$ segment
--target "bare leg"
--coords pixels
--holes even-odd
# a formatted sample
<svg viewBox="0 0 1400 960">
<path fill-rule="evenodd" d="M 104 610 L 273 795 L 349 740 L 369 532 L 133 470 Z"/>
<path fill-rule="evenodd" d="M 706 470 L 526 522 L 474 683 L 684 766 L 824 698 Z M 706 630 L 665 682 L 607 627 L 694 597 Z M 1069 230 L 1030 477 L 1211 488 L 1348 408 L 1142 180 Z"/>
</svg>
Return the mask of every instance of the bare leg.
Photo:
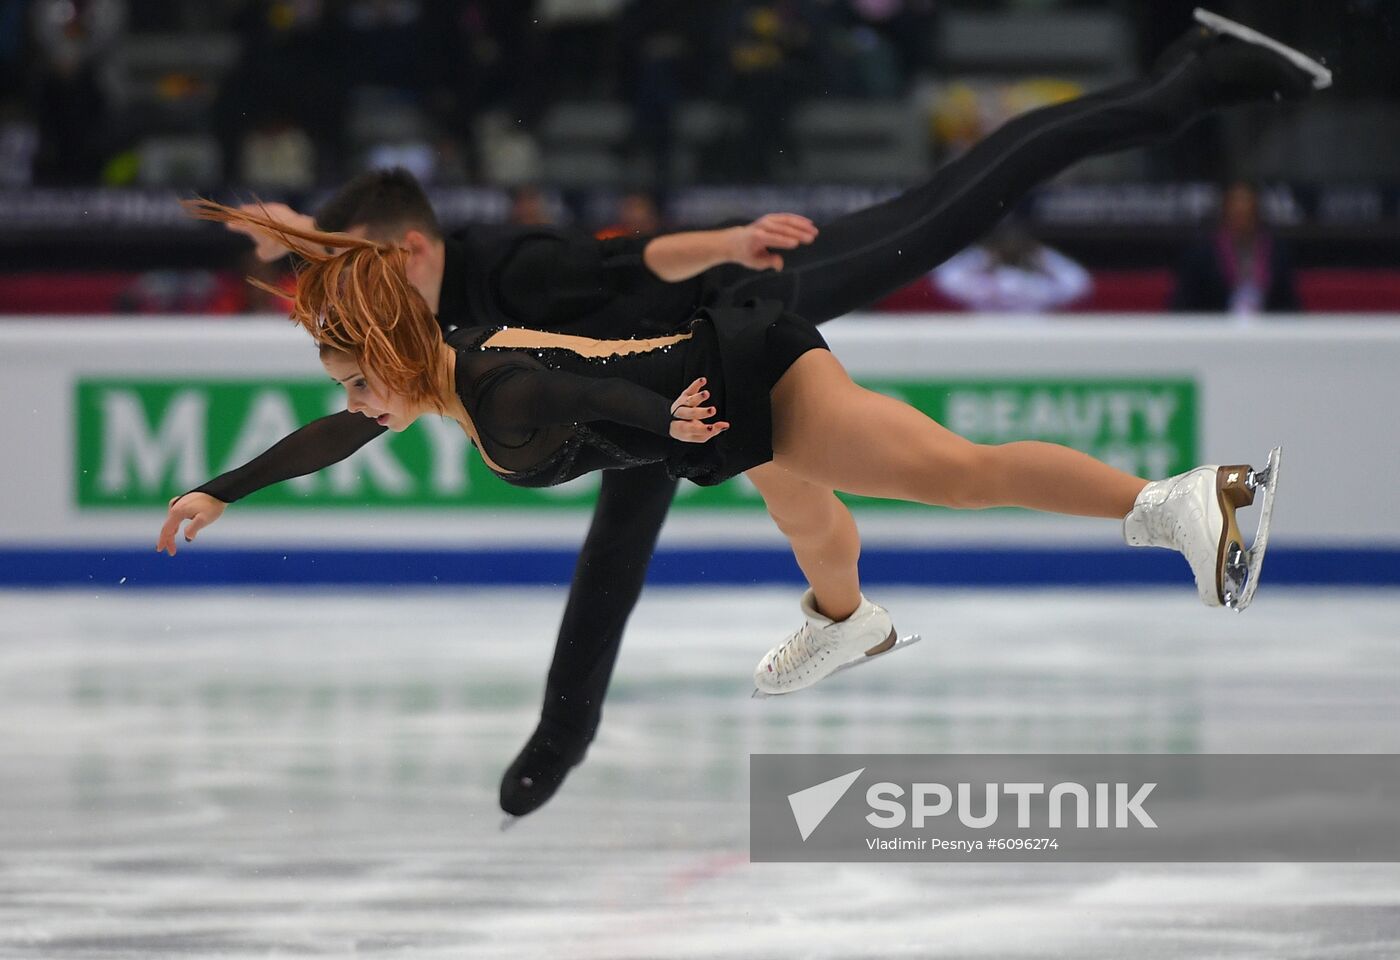
<svg viewBox="0 0 1400 960">
<path fill-rule="evenodd" d="M 745 473 L 760 492 L 775 523 L 789 541 L 798 564 L 812 589 L 817 610 L 834 621 L 846 620 L 859 607 L 861 600 L 858 566 L 860 547 L 859 534 L 850 512 L 831 490 L 801 479 L 774 463 L 768 463 Z"/>
<path fill-rule="evenodd" d="M 1010 505 L 1048 512 L 1118 519 L 1129 513 L 1146 482 L 1078 451 L 1055 444 L 1030 441 L 996 445 L 977 445 L 950 431 L 908 405 L 857 386 L 830 352 L 812 349 L 791 366 L 772 391 L 775 463 L 810 483 L 862 495 L 971 509 Z"/>
</svg>

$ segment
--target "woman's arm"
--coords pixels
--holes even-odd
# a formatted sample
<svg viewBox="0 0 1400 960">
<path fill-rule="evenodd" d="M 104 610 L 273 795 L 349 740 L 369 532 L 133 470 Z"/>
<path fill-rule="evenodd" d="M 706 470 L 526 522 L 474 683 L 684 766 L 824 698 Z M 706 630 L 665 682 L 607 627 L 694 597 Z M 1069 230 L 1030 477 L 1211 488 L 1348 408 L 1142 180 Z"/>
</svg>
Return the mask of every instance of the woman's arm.
<svg viewBox="0 0 1400 960">
<path fill-rule="evenodd" d="M 294 432 L 248 463 L 223 474 L 197 488 L 170 501 L 166 521 L 159 536 L 156 550 L 176 554 L 176 537 L 183 522 L 190 521 L 185 530 L 185 540 L 192 541 L 199 530 L 219 519 L 227 505 L 271 484 L 315 472 L 346 458 L 387 429 L 361 415 L 344 411 L 318 419 Z"/>
<path fill-rule="evenodd" d="M 684 281 L 720 264 L 734 262 L 755 270 L 783 269 L 783 258 L 773 250 L 791 249 L 813 242 L 819 231 L 809 219 L 795 214 L 778 213 L 767 215 L 747 225 L 718 230 L 684 232 L 657 237 L 648 243 L 643 252 L 643 263 L 660 279 L 670 282 Z"/>
<path fill-rule="evenodd" d="M 345 459 L 388 429 L 361 414 L 342 411 L 318 419 L 298 429 L 249 462 L 214 478 L 192 491 L 208 494 L 227 504 L 236 501 L 272 484 L 313 473 Z"/>
<path fill-rule="evenodd" d="M 192 492 L 171 500 L 166 521 L 159 535 L 156 547 L 157 552 L 165 552 L 174 557 L 177 551 L 176 539 L 182 522 L 189 521 L 185 528 L 184 535 L 186 542 L 192 542 L 202 528 L 218 520 L 226 508 L 226 504 L 214 497 L 200 492 Z"/>
<path fill-rule="evenodd" d="M 607 420 L 687 442 L 704 442 L 728 428 L 728 423 L 702 423 L 717 412 L 715 408 L 699 406 L 709 395 L 702 378 L 695 381 L 673 401 L 647 388 L 622 378 L 596 378 L 566 372 L 519 367 L 498 372 L 476 402 L 482 416 L 508 425 L 510 430 L 523 432 L 545 426 Z"/>
</svg>

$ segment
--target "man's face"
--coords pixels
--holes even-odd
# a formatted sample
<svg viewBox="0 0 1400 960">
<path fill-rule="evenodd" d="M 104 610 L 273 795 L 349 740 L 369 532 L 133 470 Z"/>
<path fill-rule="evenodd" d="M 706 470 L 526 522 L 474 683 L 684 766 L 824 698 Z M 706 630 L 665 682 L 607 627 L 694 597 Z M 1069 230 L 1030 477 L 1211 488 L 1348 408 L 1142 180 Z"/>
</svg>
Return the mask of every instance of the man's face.
<svg viewBox="0 0 1400 960">
<path fill-rule="evenodd" d="M 321 361 L 328 374 L 347 391 L 347 411 L 361 414 L 396 432 L 401 432 L 414 422 L 416 415 L 404 398 L 391 393 L 383 385 L 364 373 L 357 361 L 348 355 L 338 351 L 327 351 L 322 354 Z"/>
</svg>

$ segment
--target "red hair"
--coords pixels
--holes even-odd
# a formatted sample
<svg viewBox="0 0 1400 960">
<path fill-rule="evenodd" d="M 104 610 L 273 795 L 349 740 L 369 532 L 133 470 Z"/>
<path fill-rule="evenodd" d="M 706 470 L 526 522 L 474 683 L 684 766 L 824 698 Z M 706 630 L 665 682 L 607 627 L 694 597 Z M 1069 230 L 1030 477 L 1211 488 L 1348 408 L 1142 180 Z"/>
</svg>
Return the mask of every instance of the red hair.
<svg viewBox="0 0 1400 960">
<path fill-rule="evenodd" d="M 410 402 L 444 411 L 453 389 L 443 354 L 438 324 L 422 295 L 409 282 L 406 272 L 407 251 L 397 245 L 383 244 L 349 235 L 285 226 L 265 215 L 247 212 L 204 199 L 182 201 L 182 206 L 196 218 L 228 224 L 244 224 L 277 239 L 305 261 L 297 270 L 296 292 L 291 319 L 307 330 L 323 351 L 334 349 L 351 356 L 364 372 Z M 286 295 L 251 277 L 248 282 L 266 291 Z"/>
</svg>

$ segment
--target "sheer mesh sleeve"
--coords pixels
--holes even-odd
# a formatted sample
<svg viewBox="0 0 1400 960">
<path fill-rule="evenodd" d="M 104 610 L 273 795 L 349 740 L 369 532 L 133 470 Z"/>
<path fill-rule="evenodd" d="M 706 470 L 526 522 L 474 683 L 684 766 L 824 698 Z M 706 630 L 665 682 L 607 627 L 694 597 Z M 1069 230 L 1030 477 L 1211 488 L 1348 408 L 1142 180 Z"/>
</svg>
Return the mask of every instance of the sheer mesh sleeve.
<svg viewBox="0 0 1400 960">
<path fill-rule="evenodd" d="M 654 434 L 669 436 L 672 400 L 644 387 L 620 378 L 596 378 L 560 371 L 511 364 L 497 367 L 479 382 L 476 390 L 479 427 L 489 424 L 494 440 L 512 445 L 524 442 L 534 430 L 555 425 L 597 421 L 609 421 L 639 428 Z"/>
<path fill-rule="evenodd" d="M 343 411 L 316 420 L 292 433 L 248 463 L 219 476 L 190 492 L 202 492 L 230 504 L 272 484 L 316 472 L 348 457 L 387 429 L 360 414 Z"/>
</svg>

